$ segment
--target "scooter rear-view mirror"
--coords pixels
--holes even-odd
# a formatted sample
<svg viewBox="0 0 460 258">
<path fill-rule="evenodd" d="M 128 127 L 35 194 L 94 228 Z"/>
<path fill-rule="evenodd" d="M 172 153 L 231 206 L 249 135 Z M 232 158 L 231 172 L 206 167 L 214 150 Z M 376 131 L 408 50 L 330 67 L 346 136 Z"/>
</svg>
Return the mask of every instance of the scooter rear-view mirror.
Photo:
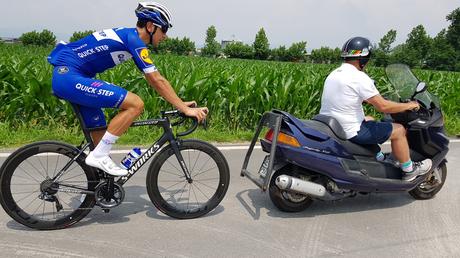
<svg viewBox="0 0 460 258">
<path fill-rule="evenodd" d="M 412 101 L 416 95 L 425 91 L 426 91 L 427 87 L 426 83 L 424 82 L 419 82 L 416 87 L 416 89 L 412 97 L 411 96 Z"/>
</svg>

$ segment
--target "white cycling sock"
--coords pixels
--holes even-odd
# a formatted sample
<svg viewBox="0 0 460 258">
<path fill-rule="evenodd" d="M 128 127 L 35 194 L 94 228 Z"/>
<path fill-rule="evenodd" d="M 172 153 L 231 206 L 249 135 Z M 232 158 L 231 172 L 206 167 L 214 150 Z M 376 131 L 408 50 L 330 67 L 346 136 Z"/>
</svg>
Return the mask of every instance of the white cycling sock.
<svg viewBox="0 0 460 258">
<path fill-rule="evenodd" d="M 112 134 L 107 131 L 106 131 L 104 135 L 99 143 L 95 148 L 93 152 L 94 157 L 99 158 L 99 157 L 108 156 L 113 144 L 116 142 L 119 137 Z"/>
</svg>

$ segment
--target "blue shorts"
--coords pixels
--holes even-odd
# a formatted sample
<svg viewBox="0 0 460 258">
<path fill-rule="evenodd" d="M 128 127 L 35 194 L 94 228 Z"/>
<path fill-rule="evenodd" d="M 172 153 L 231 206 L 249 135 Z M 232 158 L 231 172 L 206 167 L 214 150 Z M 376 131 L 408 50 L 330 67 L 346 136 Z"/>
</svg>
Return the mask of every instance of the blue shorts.
<svg viewBox="0 0 460 258">
<path fill-rule="evenodd" d="M 388 122 L 367 121 L 363 121 L 361 125 L 360 129 L 357 135 L 349 139 L 351 141 L 355 143 L 364 145 L 375 144 L 381 144 L 390 138 L 393 128 L 392 123 Z"/>
<path fill-rule="evenodd" d="M 106 126 L 106 122 L 104 114 L 101 108 L 118 108 L 124 100 L 128 92 L 127 90 L 112 84 L 86 76 L 73 67 L 65 66 L 55 66 L 53 73 L 52 86 L 53 94 L 60 98 L 69 101 L 70 103 L 79 105 L 82 117 L 87 128 Z"/>
</svg>

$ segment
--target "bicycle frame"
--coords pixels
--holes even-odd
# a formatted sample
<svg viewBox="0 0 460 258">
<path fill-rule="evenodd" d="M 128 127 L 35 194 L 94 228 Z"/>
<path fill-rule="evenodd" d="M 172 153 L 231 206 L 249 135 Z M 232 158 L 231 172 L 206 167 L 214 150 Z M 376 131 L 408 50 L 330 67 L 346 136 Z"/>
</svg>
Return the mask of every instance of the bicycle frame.
<svg viewBox="0 0 460 258">
<path fill-rule="evenodd" d="M 156 119 L 151 119 L 133 122 L 130 127 L 145 126 L 158 126 L 163 128 L 164 133 L 156 142 L 143 153 L 128 170 L 128 175 L 120 178 L 117 181 L 118 184 L 123 185 L 151 158 L 158 152 L 165 143 L 169 142 L 171 145 L 187 180 L 191 180 L 190 173 L 179 150 L 178 137 L 175 136 L 172 131 L 172 126 L 168 117 L 164 115 L 172 114 L 172 112 L 163 112 L 164 118 Z M 90 133 L 94 131 L 106 130 L 107 126 L 103 127 L 87 128 L 81 115 L 80 110 L 78 105 L 71 104 L 79 121 L 86 140 L 86 145 L 83 141 L 79 148 L 79 153 L 71 160 L 66 164 L 62 170 L 58 172 L 56 176 L 52 179 L 55 183 L 80 155 L 87 149 L 94 150 L 95 146 Z M 178 133 L 177 136 L 184 136 L 194 131 L 197 125 L 194 125 L 194 127 L 182 133 Z M 113 183 L 113 177 L 109 176 L 108 175 L 109 183 Z M 106 173 L 101 172 L 102 175 L 106 176 Z M 74 188 L 78 189 L 78 187 L 68 186 Z"/>
<path fill-rule="evenodd" d="M 132 124 L 131 127 L 151 125 L 158 126 L 162 127 L 164 131 L 163 135 L 149 148 L 142 154 L 128 170 L 128 175 L 120 178 L 117 182 L 122 185 L 128 181 L 147 161 L 155 155 L 158 151 L 166 142 L 170 143 L 177 157 L 185 176 L 189 181 L 190 177 L 190 174 L 186 166 L 183 158 L 180 153 L 176 139 L 172 131 L 170 122 L 168 118 L 164 118 L 160 119 L 153 119 L 141 121 L 137 121 Z"/>
</svg>

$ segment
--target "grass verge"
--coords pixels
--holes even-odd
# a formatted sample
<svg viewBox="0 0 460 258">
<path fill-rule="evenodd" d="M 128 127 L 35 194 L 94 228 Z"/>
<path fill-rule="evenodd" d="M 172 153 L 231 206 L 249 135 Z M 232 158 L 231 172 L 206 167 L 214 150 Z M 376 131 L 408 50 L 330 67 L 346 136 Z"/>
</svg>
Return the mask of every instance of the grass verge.
<svg viewBox="0 0 460 258">
<path fill-rule="evenodd" d="M 53 140 L 67 142 L 73 144 L 79 144 L 84 138 L 83 134 L 79 127 L 66 128 L 62 127 L 34 126 L 32 127 L 24 125 L 13 127 L 0 122 L 0 148 L 14 148 L 37 141 Z M 253 131 L 238 131 L 220 130 L 213 128 L 209 128 L 205 130 L 200 127 L 195 132 L 183 138 L 196 138 L 211 142 L 226 143 L 237 143 L 250 141 L 253 135 Z M 162 130 L 158 128 L 145 126 L 143 127 L 130 128 L 127 133 L 122 136 L 117 143 L 118 146 L 148 146 L 154 143 L 162 134 Z"/>
</svg>

